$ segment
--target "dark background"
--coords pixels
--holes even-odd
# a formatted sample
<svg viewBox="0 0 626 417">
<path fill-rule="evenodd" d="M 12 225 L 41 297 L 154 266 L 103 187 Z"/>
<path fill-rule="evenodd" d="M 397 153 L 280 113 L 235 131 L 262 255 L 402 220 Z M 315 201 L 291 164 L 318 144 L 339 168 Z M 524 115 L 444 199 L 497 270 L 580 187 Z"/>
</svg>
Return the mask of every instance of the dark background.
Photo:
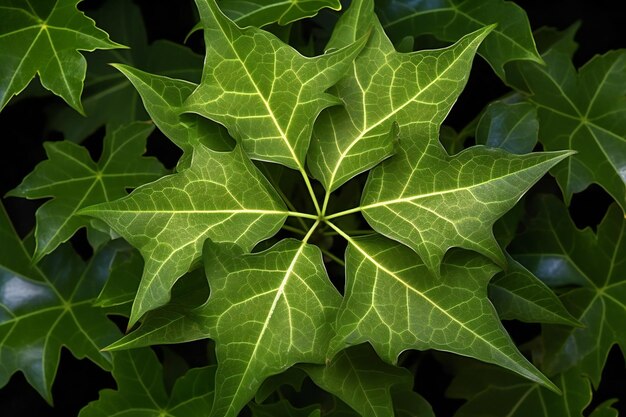
<svg viewBox="0 0 626 417">
<path fill-rule="evenodd" d="M 21 373 L 15 374 L 7 385 L 0 390 L 0 416 L 59 416 L 70 417 L 78 415 L 79 410 L 90 401 L 97 399 L 99 389 L 115 387 L 115 383 L 109 374 L 86 360 L 77 360 L 68 351 L 63 350 L 58 374 L 53 387 L 55 408 L 51 408 L 27 383 Z M 533 30 L 545 25 L 563 29 L 578 21 L 582 23 L 576 39 L 581 46 L 573 59 L 577 68 L 595 55 L 613 49 L 626 48 L 625 14 L 621 11 L 621 2 L 605 0 L 555 0 L 549 1 L 519 0 L 515 1 L 526 10 Z M 44 108 L 60 101 L 56 96 L 12 101 L 0 114 L 0 132 L 4 146 L 0 154 L 0 196 L 13 188 L 46 156 L 41 145 L 43 141 L 63 139 L 58 132 L 47 132 Z M 194 6 L 191 1 L 162 1 L 136 0 L 142 11 L 150 41 L 164 38 L 181 43 L 188 31 L 196 21 Z M 476 59 L 468 85 L 446 122 L 457 129 L 461 128 L 468 122 L 489 102 L 508 90 L 482 59 Z M 450 416 L 462 402 L 446 399 L 443 394 L 451 378 L 429 353 L 406 359 L 407 365 L 419 360 L 420 374 L 434 376 L 426 381 L 416 381 L 416 389 L 430 401 L 439 417 Z M 596 227 L 612 200 L 600 187 L 594 185 L 574 197 L 569 211 L 579 227 Z M 594 398 L 592 406 L 610 398 L 619 397 L 626 399 L 626 367 L 621 353 L 615 346 L 610 354 L 600 387 Z M 34 211 L 42 203 L 12 198 L 2 199 L 20 235 L 25 235 L 34 225 Z M 150 139 L 148 152 L 163 158 L 166 164 L 171 166 L 174 161 L 166 159 L 173 149 L 157 131 Z M 522 341 L 536 333 L 539 327 L 510 322 L 505 324 L 516 341 Z M 203 346 L 189 344 L 174 349 L 186 356 L 204 354 Z M 86 0 L 78 6 L 88 14 L 102 4 L 104 0 Z M 83 233 L 79 233 L 74 242 L 79 251 L 87 252 Z M 198 52 L 203 52 L 200 37 L 192 38 L 191 46 Z M 556 190 L 553 179 L 546 177 L 539 186 Z M 95 134 L 97 140 L 87 142 L 98 142 L 104 133 L 100 131 Z M 626 412 L 626 403 L 618 405 L 622 414 Z M 467 109 L 476 109 L 476 113 L 468 112 Z"/>
</svg>

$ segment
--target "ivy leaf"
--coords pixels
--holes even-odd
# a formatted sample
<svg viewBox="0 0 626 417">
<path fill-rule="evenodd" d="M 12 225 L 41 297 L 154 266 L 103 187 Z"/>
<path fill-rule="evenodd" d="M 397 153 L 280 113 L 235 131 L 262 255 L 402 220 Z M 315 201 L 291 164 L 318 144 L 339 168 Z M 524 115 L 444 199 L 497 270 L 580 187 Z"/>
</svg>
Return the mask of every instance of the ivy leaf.
<svg viewBox="0 0 626 417">
<path fill-rule="evenodd" d="M 211 408 L 214 390 L 211 382 L 214 377 L 215 367 L 194 368 L 177 380 L 170 396 L 166 392 L 163 380 L 163 369 L 156 356 L 149 348 L 127 351 L 113 353 L 113 376 L 117 383 L 117 390 L 107 389 L 100 391 L 99 399 L 91 403 L 80 411 L 79 417 L 106 417 L 126 415 L 130 416 L 153 417 L 167 416 L 174 417 L 198 417 L 206 415 L 206 410 Z"/>
<path fill-rule="evenodd" d="M 3 64 L 0 68 L 0 110 L 5 106 L 12 96 L 19 94 L 37 74 L 45 88 L 60 96 L 72 107 L 79 112 L 84 113 L 80 100 L 86 69 L 86 60 L 77 50 L 92 51 L 99 49 L 110 49 L 124 47 L 111 41 L 107 33 L 97 28 L 94 22 L 77 9 L 76 5 L 80 0 L 39 1 L 32 3 L 27 0 L 4 0 L 0 6 L 0 60 Z"/>
<path fill-rule="evenodd" d="M 623 331 L 623 324 L 626 320 L 626 225 L 622 212 L 616 204 L 611 206 L 595 235 L 590 229 L 578 230 L 572 222 L 565 207 L 553 197 L 545 196 L 537 201 L 538 215 L 528 227 L 526 232 L 513 242 L 511 250 L 515 257 L 541 279 L 552 286 L 578 286 L 561 295 L 561 300 L 571 313 L 585 327 L 544 326 L 543 337 L 544 343 L 543 368 L 551 374 L 562 372 L 576 365 L 581 371 L 588 375 L 595 386 L 599 384 L 604 363 L 611 347 L 616 343 L 626 350 L 626 335 Z"/>
<path fill-rule="evenodd" d="M 481 253 L 500 265 L 505 266 L 504 257 L 490 229 L 496 220 L 514 206 L 524 193 L 552 167 L 572 153 L 570 152 L 536 153 L 522 156 L 512 155 L 497 149 L 490 149 L 479 146 L 468 149 L 450 158 L 437 142 L 425 146 L 417 143 L 403 147 L 395 156 L 372 170 L 364 190 L 360 207 L 354 210 L 361 211 L 368 222 L 377 232 L 407 245 L 419 255 L 431 271 L 437 272 L 444 255 L 450 247 L 460 247 Z"/>
<path fill-rule="evenodd" d="M 531 152 L 534 148 L 538 140 L 539 123 L 535 106 L 526 102 L 510 103 L 503 101 L 497 101 L 490 104 L 481 118 L 476 129 L 476 143 L 485 145 L 491 147 L 500 148 L 515 154 L 525 154 Z"/>
<path fill-rule="evenodd" d="M 342 298 L 330 281 L 323 264 L 321 252 L 318 247 L 307 244 L 306 241 L 284 240 L 264 252 L 233 257 L 232 250 L 210 243 L 206 243 L 205 258 L 206 273 L 210 280 L 211 294 L 205 308 L 206 321 L 215 323 L 212 337 L 216 342 L 216 351 L 219 363 L 216 375 L 216 395 L 211 416 L 237 416 L 242 407 L 252 398 L 266 377 L 279 373 L 298 362 L 321 363 L 325 362 L 328 343 L 332 335 L 331 323 Z"/>
<path fill-rule="evenodd" d="M 591 401 L 591 389 L 589 381 L 579 370 L 573 369 L 554 378 L 555 382 L 563 394 L 556 394 L 535 383 L 523 380 L 518 377 L 500 369 L 479 365 L 477 366 L 467 366 L 459 372 L 447 391 L 447 395 L 456 398 L 463 398 L 469 400 L 456 412 L 455 417 L 500 417 L 504 415 L 511 417 L 524 417 L 528 416 L 547 417 L 559 416 L 566 417 L 582 417 L 585 409 Z M 481 378 L 476 378 L 477 374 L 481 374 Z"/>
<path fill-rule="evenodd" d="M 24 178 L 21 184 L 6 195 L 34 199 L 53 197 L 53 199 L 43 204 L 36 212 L 37 223 L 35 233 L 37 243 L 34 258 L 36 262 L 67 240 L 80 228 L 89 225 L 89 220 L 76 214 L 80 209 L 96 203 L 110 201 L 126 195 L 126 188 L 136 187 L 158 178 L 166 171 L 156 158 L 140 156 L 145 152 L 146 139 L 153 129 L 153 124 L 139 122 L 120 127 L 117 131 L 109 132 L 104 139 L 102 155 L 97 163 L 92 161 L 87 149 L 68 141 L 44 143 L 48 159 L 38 164 L 34 171 Z"/>
<path fill-rule="evenodd" d="M 573 326 L 580 326 L 579 322 L 570 314 L 553 291 L 545 284 L 515 260 L 507 254 L 508 270 L 504 273 L 499 274 L 489 283 L 489 297 L 492 301 L 501 319 L 508 320 L 514 319 L 530 323 L 549 323 Z"/>
<path fill-rule="evenodd" d="M 242 29 L 223 15 L 212 0 L 197 0 L 205 35 L 206 55 L 202 82 L 187 100 L 188 110 L 202 115 L 227 127 L 231 136 L 237 140 L 251 158 L 279 163 L 301 171 L 304 175 L 304 158 L 309 145 L 313 122 L 322 109 L 337 103 L 337 99 L 323 92 L 338 81 L 365 43 L 365 38 L 337 51 L 314 58 L 306 58 L 271 34 L 253 27 Z"/>
<path fill-rule="evenodd" d="M 528 100 L 537 107 L 540 124 L 540 137 L 545 150 L 570 149 L 578 151 L 576 155 L 552 171 L 556 178 L 568 204 L 574 193 L 582 191 L 592 183 L 600 184 L 626 211 L 626 102 L 624 98 L 626 91 L 626 51 L 615 51 L 595 57 L 582 67 L 577 73 L 567 53 L 552 50 L 544 55 L 545 65 L 526 64 L 517 69 L 523 71 L 523 83 L 512 77 L 509 81 L 517 88 L 529 94 Z"/>
<path fill-rule="evenodd" d="M 165 177 L 137 189 L 126 198 L 89 207 L 80 212 L 103 220 L 143 254 L 145 264 L 143 276 L 132 308 L 129 328 L 146 312 L 165 304 L 169 299 L 169 292 L 175 281 L 188 271 L 193 263 L 199 259 L 203 242 L 208 238 L 218 242 L 233 242 L 249 252 L 256 243 L 276 233 L 284 221 L 288 213 L 276 192 L 238 146 L 231 152 L 217 152 L 198 146 L 193 154 L 191 166 L 182 172 Z"/>
<path fill-rule="evenodd" d="M 465 34 L 497 22 L 497 26 L 485 40 L 478 51 L 487 61 L 498 75 L 504 80 L 504 64 L 516 60 L 528 60 L 541 63 L 542 61 L 537 51 L 526 14 L 522 8 L 511 2 L 499 0 L 446 0 L 437 2 L 419 1 L 407 2 L 399 0 L 383 0 L 378 3 L 377 11 L 387 32 L 395 39 L 400 39 L 409 33 L 415 36 L 422 34 L 432 34 L 443 41 L 455 41 Z"/>
<path fill-rule="evenodd" d="M 268 24 L 276 22 L 280 25 L 286 25 L 297 20 L 315 16 L 322 8 L 329 8 L 336 11 L 341 10 L 341 4 L 339 0 L 291 0 L 287 2 L 283 1 L 267 0 L 218 0 L 217 2 L 223 12 L 241 27 L 250 26 L 262 27 Z"/>
<path fill-rule="evenodd" d="M 364 50 L 352 64 L 352 69 L 331 91 L 342 100 L 344 106 L 336 106 L 328 109 L 321 114 L 315 126 L 308 163 L 313 175 L 320 180 L 329 193 L 337 188 L 354 176 L 371 168 L 393 153 L 398 126 L 400 141 L 422 140 L 432 138 L 432 133 L 436 131 L 465 85 L 476 49 L 492 28 L 484 28 L 466 36 L 451 48 L 435 51 L 423 51 L 407 54 L 397 53 L 373 13 L 373 0 L 357 2 L 343 15 L 327 48 L 333 49 L 343 47 L 362 36 L 373 24 L 373 31 Z"/>
<path fill-rule="evenodd" d="M 407 386 L 411 391 L 413 383 L 413 375 L 408 370 L 382 362 L 368 344 L 362 344 L 342 351 L 335 356 L 331 362 L 324 365 L 300 365 L 318 386 L 336 396 L 350 406 L 363 417 L 394 416 L 394 409 L 392 399 L 392 389 L 398 386 Z"/>
<path fill-rule="evenodd" d="M 345 296 L 337 318 L 336 335 L 332 345 L 334 349 L 369 341 L 380 357 L 390 363 L 396 363 L 398 354 L 407 349 L 438 349 L 476 358 L 483 361 L 497 364 L 550 388 L 554 385 L 520 354 L 498 320 L 494 310 L 487 298 L 487 283 L 497 268 L 485 259 L 460 250 L 452 254 L 442 266 L 442 279 L 438 279 L 425 265 L 418 260 L 410 249 L 380 236 L 374 235 L 360 238 L 350 238 L 346 254 L 346 283 Z"/>
<path fill-rule="evenodd" d="M 107 319 L 104 310 L 91 306 L 107 277 L 106 273 L 117 252 L 111 245 L 97 253 L 86 266 L 68 245 L 61 247 L 50 256 L 43 260 L 39 266 L 34 266 L 24 246 L 17 237 L 3 207 L 0 207 L 0 245 L 3 249 L 0 254 L 0 386 L 4 386 L 15 372 L 21 371 L 29 382 L 48 402 L 52 404 L 51 387 L 57 371 L 61 348 L 66 347 L 78 358 L 86 357 L 104 369 L 109 370 L 111 366 L 110 354 L 100 349 L 117 338 L 119 333 L 115 325 Z"/>
<path fill-rule="evenodd" d="M 124 0 L 108 0 L 91 14 L 100 27 L 107 31 L 112 37 L 129 46 L 128 50 L 98 51 L 88 56 L 88 70 L 86 76 L 83 103 L 87 118 L 65 107 L 51 109 L 48 127 L 62 132 L 66 140 L 80 142 L 103 125 L 118 127 L 123 124 L 148 119 L 147 115 L 138 99 L 138 93 L 123 75 L 109 65 L 115 62 L 139 68 L 165 76 L 185 79 L 196 83 L 200 80 L 202 68 L 202 57 L 183 45 L 160 39 L 149 44 L 141 12 L 135 3 Z"/>
<path fill-rule="evenodd" d="M 178 165 L 178 171 L 188 167 L 193 149 L 201 144 L 213 150 L 229 150 L 233 148 L 232 141 L 225 128 L 218 124 L 195 114 L 183 114 L 184 110 L 183 104 L 197 85 L 187 81 L 156 75 L 141 71 L 130 66 L 116 64 L 115 66 L 132 84 L 141 97 L 145 107 L 151 118 L 160 130 L 184 152 Z"/>
</svg>

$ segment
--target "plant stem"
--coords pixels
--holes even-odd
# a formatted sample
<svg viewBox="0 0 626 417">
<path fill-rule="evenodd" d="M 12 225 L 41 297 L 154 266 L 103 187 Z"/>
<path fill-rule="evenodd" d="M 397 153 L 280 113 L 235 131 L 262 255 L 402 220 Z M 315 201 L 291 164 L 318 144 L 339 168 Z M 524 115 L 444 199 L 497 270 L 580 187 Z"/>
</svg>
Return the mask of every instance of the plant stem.
<svg viewBox="0 0 626 417">
<path fill-rule="evenodd" d="M 339 212 L 325 217 L 326 220 L 329 220 L 347 215 L 355 213 L 362 211 L 363 208 L 359 206 L 355 208 Z"/>
<path fill-rule="evenodd" d="M 333 254 L 328 250 L 320 247 L 321 250 L 323 254 L 330 258 L 330 259 L 338 264 L 343 267 L 345 267 L 345 262 L 341 259 Z"/>
<path fill-rule="evenodd" d="M 345 230 L 344 232 L 349 235 L 365 235 L 370 234 L 374 232 L 373 230 Z M 335 231 L 330 231 L 322 233 L 325 236 L 336 236 L 340 234 Z"/>
<path fill-rule="evenodd" d="M 304 236 L 306 235 L 306 233 L 305 231 L 298 228 L 294 227 L 284 224 L 282 227 L 282 229 Z"/>
<path fill-rule="evenodd" d="M 286 212 L 288 216 L 304 218 L 313 220 L 317 220 L 320 218 L 316 215 L 305 213 L 303 213 L 295 211 L 286 211 L 285 214 Z"/>
</svg>

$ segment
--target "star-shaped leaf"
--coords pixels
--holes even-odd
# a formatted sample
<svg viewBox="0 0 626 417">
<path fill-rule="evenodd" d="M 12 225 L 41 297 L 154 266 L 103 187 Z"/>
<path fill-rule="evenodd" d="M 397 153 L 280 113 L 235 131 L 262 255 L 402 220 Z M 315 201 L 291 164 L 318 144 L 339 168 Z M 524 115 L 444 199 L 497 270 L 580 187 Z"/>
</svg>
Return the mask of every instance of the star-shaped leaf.
<svg viewBox="0 0 626 417">
<path fill-rule="evenodd" d="M 169 299 L 169 292 L 175 281 L 189 270 L 194 261 L 199 259 L 203 243 L 208 238 L 218 242 L 232 242 L 249 251 L 255 244 L 277 232 L 288 214 L 279 196 L 238 146 L 231 152 L 216 152 L 199 145 L 194 152 L 190 167 L 182 172 L 165 177 L 137 189 L 126 198 L 82 209 L 81 214 L 88 214 L 103 220 L 143 254 L 145 264 L 143 276 L 131 312 L 130 325 L 134 324 L 145 312 L 165 304 Z"/>
<path fill-rule="evenodd" d="M 123 47 L 110 40 L 108 34 L 95 26 L 94 22 L 77 9 L 76 5 L 81 0 L 46 0 L 33 2 L 26 0 L 3 0 L 0 4 L 0 87 L 0 110 L 5 106 L 12 96 L 17 95 L 27 86 L 37 73 L 44 87 L 63 98 L 67 103 L 79 112 L 84 113 L 80 100 L 87 65 L 85 59 L 77 50 L 90 51 Z"/>
<path fill-rule="evenodd" d="M 116 256 L 115 245 L 108 246 L 96 254 L 87 265 L 66 244 L 41 262 L 39 266 L 34 266 L 26 249 L 15 233 L 3 207 L 0 207 L 0 274 L 0 386 L 4 386 L 15 372 L 21 371 L 29 382 L 48 402 L 52 403 L 51 388 L 57 370 L 61 348 L 66 347 L 78 358 L 86 357 L 108 371 L 111 367 L 110 354 L 100 350 L 119 336 L 116 326 L 106 318 L 105 310 L 91 306 L 107 277 L 108 267 Z"/>
<path fill-rule="evenodd" d="M 561 300 L 571 313 L 585 327 L 545 326 L 543 334 L 544 343 L 543 368 L 550 373 L 562 372 L 575 365 L 590 377 L 596 388 L 610 348 L 616 343 L 626 350 L 626 334 L 623 330 L 623 325 L 626 320 L 626 223 L 623 213 L 616 204 L 610 207 L 596 234 L 590 229 L 578 230 L 573 224 L 565 207 L 553 197 L 547 196 L 538 200 L 538 215 L 524 233 L 509 247 L 516 258 L 550 286 L 577 286 L 561 295 Z"/>
<path fill-rule="evenodd" d="M 14 189 L 7 195 L 36 199 L 54 197 L 42 205 L 36 212 L 37 223 L 35 233 L 37 243 L 34 258 L 37 261 L 54 250 L 58 245 L 67 240 L 80 228 L 89 225 L 89 219 L 76 215 L 79 210 L 90 205 L 113 200 L 125 196 L 128 188 L 135 187 L 159 178 L 166 171 L 155 157 L 143 157 L 147 138 L 154 128 L 152 124 L 141 122 L 124 126 L 113 132 L 109 131 L 104 141 L 102 154 L 98 162 L 94 162 L 85 148 L 68 141 L 43 143 L 49 158 L 42 162 Z"/>
<path fill-rule="evenodd" d="M 572 153 L 565 152 L 537 153 L 521 156 L 509 154 L 498 149 L 490 149 L 479 146 L 470 148 L 450 158 L 438 143 L 423 144 L 415 143 L 404 147 L 391 159 L 382 163 L 371 172 L 365 187 L 360 207 L 354 210 L 361 211 L 368 222 L 375 230 L 412 248 L 432 271 L 437 272 L 444 255 L 450 247 L 460 247 L 476 251 L 504 266 L 505 262 L 502 252 L 493 235 L 491 228 L 496 220 L 513 207 L 523 194 L 552 167 Z"/>
<path fill-rule="evenodd" d="M 493 308 L 487 297 L 487 283 L 497 268 L 485 259 L 467 252 L 455 251 L 442 266 L 441 278 L 436 277 L 407 247 L 376 235 L 358 238 L 350 238 L 346 256 L 346 283 L 345 296 L 337 318 L 336 331 L 337 335 L 333 341 L 333 349 L 370 341 L 381 358 L 390 363 L 395 363 L 399 354 L 406 349 L 438 349 L 476 358 L 483 361 L 497 364 L 550 388 L 553 384 L 528 362 L 518 351 L 499 321 Z"/>
<path fill-rule="evenodd" d="M 242 29 L 223 15 L 213 0 L 196 0 L 205 32 L 206 55 L 202 80 L 199 86 L 187 100 L 188 110 L 202 115 L 227 127 L 230 134 L 240 143 L 251 158 L 276 162 L 304 172 L 304 162 L 310 139 L 313 122 L 321 110 L 337 103 L 337 99 L 324 91 L 331 86 L 348 70 L 350 63 L 364 45 L 365 38 L 337 51 L 313 58 L 306 58 L 271 34 L 253 27 Z"/>
<path fill-rule="evenodd" d="M 149 44 L 140 8 L 131 1 L 121 0 L 108 0 L 90 14 L 100 27 L 107 31 L 113 38 L 130 47 L 129 49 L 110 51 L 97 51 L 87 56 L 88 69 L 85 80 L 85 90 L 83 96 L 84 110 L 88 117 L 79 114 L 66 107 L 55 107 L 50 110 L 49 128 L 61 131 L 66 139 L 78 143 L 94 132 L 102 125 L 117 126 L 134 121 L 147 120 L 148 116 L 139 100 L 138 92 L 125 76 L 111 67 L 110 63 L 117 63 L 137 68 L 164 76 L 183 79 L 196 83 L 200 80 L 202 69 L 202 56 L 193 52 L 190 48 L 170 41 L 159 39 Z M 195 114 L 193 118 L 202 119 Z"/>
<path fill-rule="evenodd" d="M 321 251 L 317 247 L 294 240 L 284 240 L 264 252 L 233 257 L 232 250 L 208 242 L 205 251 L 205 266 L 211 289 L 211 294 L 205 308 L 206 320 L 215 323 L 212 337 L 216 342 L 216 351 L 219 363 L 216 378 L 216 398 L 210 416 L 236 416 L 244 405 L 251 399 L 266 377 L 281 372 L 298 362 L 321 363 L 325 362 L 328 343 L 332 335 L 331 325 L 341 300 L 340 295 L 330 282 L 323 264 Z"/>
<path fill-rule="evenodd" d="M 377 3 L 377 11 L 381 17 L 385 29 L 395 40 L 410 34 L 414 36 L 429 34 L 446 41 L 455 41 L 462 36 L 481 27 L 493 24 L 498 25 L 485 40 L 478 51 L 489 63 L 497 74 L 504 79 L 504 63 L 515 60 L 528 60 L 541 63 L 541 59 L 537 51 L 528 19 L 524 10 L 512 2 L 500 0 L 446 0 L 434 2 L 426 1 L 383 0 Z"/>
<path fill-rule="evenodd" d="M 314 176 L 319 179 L 330 193 L 354 176 L 371 168 L 393 153 L 395 140 L 398 133 L 400 141 L 426 140 L 437 140 L 433 136 L 465 85 L 476 49 L 492 28 L 484 28 L 466 36 L 452 47 L 436 51 L 423 51 L 405 54 L 396 52 L 373 12 L 373 0 L 353 1 L 353 6 L 343 15 L 327 48 L 342 48 L 364 35 L 373 24 L 373 31 L 364 50 L 352 64 L 351 70 L 331 91 L 342 100 L 344 106 L 336 106 L 328 109 L 321 114 L 315 126 L 308 164 Z"/>
<path fill-rule="evenodd" d="M 153 417 L 197 417 L 206 416 L 206 412 L 211 406 L 213 400 L 214 390 L 212 382 L 215 374 L 215 367 L 193 368 L 177 380 L 172 390 L 171 394 L 167 395 L 163 380 L 163 369 L 156 356 L 150 349 L 135 349 L 137 350 L 114 352 L 113 357 L 113 376 L 117 383 L 117 390 L 106 389 L 100 392 L 99 399 L 81 410 L 79 417 L 107 417 L 130 416 Z"/>
<path fill-rule="evenodd" d="M 626 51 L 615 51 L 593 58 L 576 72 L 568 54 L 557 50 L 551 50 L 544 55 L 546 66 L 527 63 L 518 67 L 523 73 L 522 79 L 510 77 L 509 83 L 529 95 L 527 99 L 537 107 L 540 124 L 540 140 L 546 150 L 572 149 L 579 152 L 565 163 L 555 168 L 552 173 L 556 177 L 568 204 L 573 194 L 584 190 L 592 183 L 600 184 L 626 211 L 626 102 L 624 98 L 626 91 Z"/>
</svg>

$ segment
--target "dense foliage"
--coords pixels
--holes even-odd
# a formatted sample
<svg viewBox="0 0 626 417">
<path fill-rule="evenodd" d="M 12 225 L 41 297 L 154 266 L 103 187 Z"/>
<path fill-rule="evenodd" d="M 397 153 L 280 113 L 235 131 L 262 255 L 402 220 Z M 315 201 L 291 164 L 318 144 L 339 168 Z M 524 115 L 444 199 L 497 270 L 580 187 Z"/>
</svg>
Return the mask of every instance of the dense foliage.
<svg viewBox="0 0 626 417">
<path fill-rule="evenodd" d="M 0 0 L 0 125 L 5 133 L 3 200 L 0 215 L 0 399 L 1 415 L 160 416 L 589 416 L 617 416 L 626 375 L 623 357 L 626 335 L 626 50 L 600 50 L 583 65 L 577 65 L 575 37 L 581 23 L 559 29 L 543 27 L 532 32 L 525 10 L 514 3 L 498 0 L 437 1 L 355 0 L 342 5 L 338 0 L 198 0 L 167 5 L 163 13 L 187 13 L 200 21 L 181 24 L 188 38 L 157 39 L 141 19 L 160 6 L 127 1 Z M 60 391 L 75 391 L 70 407 Z M 37 406 L 38 395 L 51 405 Z"/>
</svg>

